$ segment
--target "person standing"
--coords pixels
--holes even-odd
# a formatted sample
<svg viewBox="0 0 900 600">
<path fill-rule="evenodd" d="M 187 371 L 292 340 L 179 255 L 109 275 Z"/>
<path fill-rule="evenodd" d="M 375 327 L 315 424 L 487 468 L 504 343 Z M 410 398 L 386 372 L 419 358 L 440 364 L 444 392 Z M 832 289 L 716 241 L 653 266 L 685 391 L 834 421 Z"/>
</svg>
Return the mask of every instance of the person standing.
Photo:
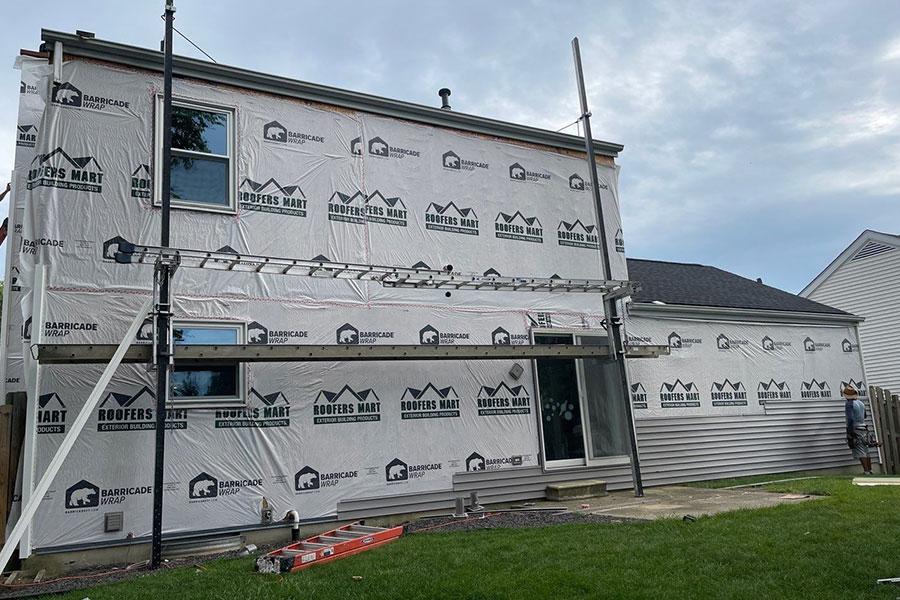
<svg viewBox="0 0 900 600">
<path fill-rule="evenodd" d="M 852 386 L 847 386 L 842 390 L 842 394 L 845 399 L 845 416 L 848 447 L 852 450 L 854 458 L 859 458 L 865 474 L 873 474 L 869 453 L 867 427 L 865 420 L 866 412 L 864 403 L 859 400 L 857 391 Z"/>
</svg>

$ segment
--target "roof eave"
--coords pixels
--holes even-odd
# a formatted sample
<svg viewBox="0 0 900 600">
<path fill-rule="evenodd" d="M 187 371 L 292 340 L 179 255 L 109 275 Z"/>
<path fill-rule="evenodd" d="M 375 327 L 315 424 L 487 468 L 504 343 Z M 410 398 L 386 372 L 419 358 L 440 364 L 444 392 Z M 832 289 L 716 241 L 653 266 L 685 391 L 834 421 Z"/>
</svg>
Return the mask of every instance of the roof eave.
<svg viewBox="0 0 900 600">
<path fill-rule="evenodd" d="M 581 152 L 585 150 L 584 140 L 580 137 L 473 115 L 310 83 L 176 55 L 173 59 L 173 73 L 178 76 L 275 94 L 436 126 L 448 127 L 464 131 Z M 163 52 L 50 30 L 42 29 L 40 38 L 50 45 L 61 41 L 64 54 L 109 62 L 152 71 L 161 72 L 163 68 Z M 595 140 L 595 151 L 599 156 L 616 157 L 625 147 L 620 144 Z"/>
<path fill-rule="evenodd" d="M 771 322 L 775 323 L 830 324 L 853 324 L 864 322 L 865 318 L 847 313 L 826 313 L 722 307 L 692 305 L 658 304 L 650 302 L 633 302 L 629 307 L 629 313 L 639 316 L 674 317 L 689 317 L 722 320 Z"/>
</svg>

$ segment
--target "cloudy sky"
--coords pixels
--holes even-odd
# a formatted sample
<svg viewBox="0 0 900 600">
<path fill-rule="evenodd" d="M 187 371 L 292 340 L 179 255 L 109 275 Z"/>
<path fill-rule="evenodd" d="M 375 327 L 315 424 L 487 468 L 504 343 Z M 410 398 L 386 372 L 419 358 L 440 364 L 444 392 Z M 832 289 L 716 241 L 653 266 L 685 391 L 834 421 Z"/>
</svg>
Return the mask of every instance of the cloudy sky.
<svg viewBox="0 0 900 600">
<path fill-rule="evenodd" d="M 578 117 L 570 44 L 573 35 L 580 37 L 596 138 L 622 143 L 620 193 L 629 256 L 711 264 L 796 293 L 865 228 L 900 234 L 900 3 L 894 0 L 787 2 L 474 1 L 258 2 L 178 0 L 176 26 L 219 62 L 290 77 L 429 105 L 438 105 L 437 89 L 450 86 L 454 110 L 557 130 Z M 65 31 L 88 30 L 105 39 L 156 49 L 162 36 L 162 2 L 45 1 L 16 3 L 0 23 L 0 52 L 10 66 L 0 75 L 0 178 L 12 169 L 19 75 L 10 65 L 20 48 L 38 49 L 41 27 Z M 176 53 L 203 57 L 184 40 L 176 39 Z"/>
</svg>

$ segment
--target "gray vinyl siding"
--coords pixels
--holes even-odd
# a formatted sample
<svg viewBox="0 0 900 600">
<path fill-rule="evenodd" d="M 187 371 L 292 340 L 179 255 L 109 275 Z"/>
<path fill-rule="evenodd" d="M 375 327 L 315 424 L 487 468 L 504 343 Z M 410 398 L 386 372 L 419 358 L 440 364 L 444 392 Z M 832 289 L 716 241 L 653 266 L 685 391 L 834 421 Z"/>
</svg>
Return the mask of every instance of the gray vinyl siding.
<svg viewBox="0 0 900 600">
<path fill-rule="evenodd" d="M 841 265 L 816 288 L 807 295 L 810 299 L 835 307 L 865 318 L 859 326 L 859 330 L 868 384 L 888 388 L 896 392 L 900 389 L 900 247 L 891 251 L 873 255 L 855 260 L 847 260 Z"/>
</svg>

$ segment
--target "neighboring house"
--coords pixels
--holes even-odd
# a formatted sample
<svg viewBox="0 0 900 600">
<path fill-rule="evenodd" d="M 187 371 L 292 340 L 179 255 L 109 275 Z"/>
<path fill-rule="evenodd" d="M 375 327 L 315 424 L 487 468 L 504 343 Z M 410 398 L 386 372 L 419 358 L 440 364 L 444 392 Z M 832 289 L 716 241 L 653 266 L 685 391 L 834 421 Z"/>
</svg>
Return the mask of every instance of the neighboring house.
<svg viewBox="0 0 900 600">
<path fill-rule="evenodd" d="M 864 352 L 865 368 L 869 384 L 889 388 L 896 394 L 900 389 L 900 281 L 900 236 L 866 230 L 800 292 L 801 296 L 846 310 L 865 318 L 859 329 Z"/>
<path fill-rule="evenodd" d="M 865 388 L 856 331 L 859 318 L 846 312 L 710 266 L 628 258 L 629 277 L 644 286 L 630 304 L 626 323 L 629 340 L 637 344 L 670 344 L 672 355 L 651 361 L 629 360 L 630 384 L 644 482 L 651 485 L 752 474 L 852 466 L 855 462 L 846 446 L 840 386 L 848 383 Z"/>
</svg>

